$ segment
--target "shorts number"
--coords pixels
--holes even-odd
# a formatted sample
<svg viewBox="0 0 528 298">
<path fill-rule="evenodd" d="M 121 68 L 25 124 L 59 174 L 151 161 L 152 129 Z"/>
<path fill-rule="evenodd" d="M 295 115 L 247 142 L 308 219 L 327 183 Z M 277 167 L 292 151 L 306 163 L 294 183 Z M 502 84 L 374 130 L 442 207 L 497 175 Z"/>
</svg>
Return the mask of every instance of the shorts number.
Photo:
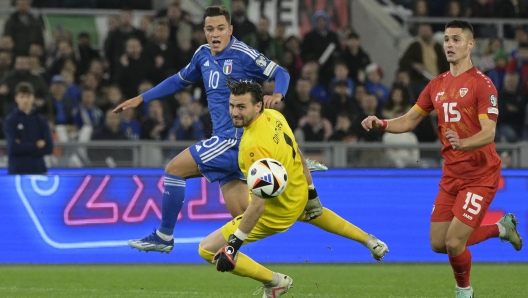
<svg viewBox="0 0 528 298">
<path fill-rule="evenodd" d="M 288 144 L 292 149 L 292 156 L 295 160 L 296 154 L 296 153 L 293 146 L 293 142 L 291 138 L 285 133 L 284 132 L 284 137 L 286 144 Z"/>
<path fill-rule="evenodd" d="M 468 192 L 466 197 L 465 204 L 463 207 L 463 209 L 472 214 L 475 215 L 479 213 L 481 209 L 481 205 L 478 201 L 484 200 L 483 199 L 483 197 L 473 193 L 469 192 Z M 472 204 L 471 205 L 471 206 L 468 205 Z"/>
<path fill-rule="evenodd" d="M 461 117 L 461 115 L 459 111 L 454 109 L 457 105 L 457 103 L 456 102 L 453 102 L 449 103 L 443 103 L 444 114 L 445 118 L 445 122 L 456 122 L 460 121 Z"/>
<path fill-rule="evenodd" d="M 208 87 L 211 88 L 216 89 L 218 86 L 219 78 L 220 76 L 218 71 L 212 71 L 211 69 L 208 83 Z"/>
</svg>

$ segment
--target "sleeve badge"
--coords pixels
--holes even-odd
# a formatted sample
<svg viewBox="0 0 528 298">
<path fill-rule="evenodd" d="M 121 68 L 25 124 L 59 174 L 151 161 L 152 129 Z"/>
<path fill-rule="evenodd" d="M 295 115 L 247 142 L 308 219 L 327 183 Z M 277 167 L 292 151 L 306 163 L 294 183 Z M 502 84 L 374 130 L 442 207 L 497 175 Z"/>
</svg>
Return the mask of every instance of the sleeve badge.
<svg viewBox="0 0 528 298">
<path fill-rule="evenodd" d="M 256 65 L 260 67 L 265 67 L 267 65 L 267 61 L 265 57 L 261 55 L 261 56 L 258 57 L 255 61 Z"/>
<path fill-rule="evenodd" d="M 493 107 L 496 107 L 497 105 L 497 97 L 493 94 L 491 94 L 489 98 L 490 102 Z"/>
</svg>

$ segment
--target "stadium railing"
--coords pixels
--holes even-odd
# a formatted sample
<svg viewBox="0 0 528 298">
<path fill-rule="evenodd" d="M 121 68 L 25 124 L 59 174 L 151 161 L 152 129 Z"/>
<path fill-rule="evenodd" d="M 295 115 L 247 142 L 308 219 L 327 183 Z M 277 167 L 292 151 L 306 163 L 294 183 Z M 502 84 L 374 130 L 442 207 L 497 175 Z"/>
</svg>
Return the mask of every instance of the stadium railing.
<svg viewBox="0 0 528 298">
<path fill-rule="evenodd" d="M 87 143 L 70 142 L 66 143 L 55 142 L 54 154 L 46 157 L 49 167 L 75 168 L 80 167 L 133 167 L 150 168 L 163 167 L 175 156 L 186 148 L 193 145 L 194 141 L 165 142 L 161 141 L 91 141 Z M 416 145 L 387 144 L 377 143 L 309 142 L 311 143 L 300 143 L 299 146 L 306 156 L 324 163 L 330 168 L 390 168 L 394 167 L 417 168 L 436 168 L 441 167 L 443 161 L 440 154 L 441 144 L 437 143 L 423 143 Z M 528 142 L 520 142 L 516 143 L 497 143 L 497 152 L 502 156 L 504 167 L 511 168 L 528 168 Z M 389 158 L 388 150 L 419 150 L 419 158 L 403 165 L 396 163 Z M 0 144 L 0 167 L 7 167 L 7 153 L 6 142 L 2 140 Z"/>
</svg>

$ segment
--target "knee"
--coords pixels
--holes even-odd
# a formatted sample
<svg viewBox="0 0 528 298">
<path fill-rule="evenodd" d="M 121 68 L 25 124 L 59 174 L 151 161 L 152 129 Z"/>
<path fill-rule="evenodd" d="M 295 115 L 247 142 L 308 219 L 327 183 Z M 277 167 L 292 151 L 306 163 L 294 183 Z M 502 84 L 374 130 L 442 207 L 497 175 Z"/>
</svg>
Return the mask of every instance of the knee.
<svg viewBox="0 0 528 298">
<path fill-rule="evenodd" d="M 200 244 L 198 249 L 198 253 L 206 262 L 211 263 L 212 263 L 213 257 L 214 257 L 214 253 L 209 251 L 205 249 L 204 248 L 200 242 Z"/>
<path fill-rule="evenodd" d="M 165 167 L 165 173 L 167 174 L 176 175 L 176 170 L 175 163 L 172 159 Z"/>
<path fill-rule="evenodd" d="M 457 238 L 447 238 L 445 242 L 445 246 L 448 253 L 448 254 L 453 255 L 457 255 L 463 251 L 463 249 L 465 246 L 465 242 L 464 242 Z"/>
<path fill-rule="evenodd" d="M 445 241 L 442 241 L 431 239 L 430 246 L 431 244 L 431 249 L 436 253 L 447 253 L 447 251 Z"/>
</svg>

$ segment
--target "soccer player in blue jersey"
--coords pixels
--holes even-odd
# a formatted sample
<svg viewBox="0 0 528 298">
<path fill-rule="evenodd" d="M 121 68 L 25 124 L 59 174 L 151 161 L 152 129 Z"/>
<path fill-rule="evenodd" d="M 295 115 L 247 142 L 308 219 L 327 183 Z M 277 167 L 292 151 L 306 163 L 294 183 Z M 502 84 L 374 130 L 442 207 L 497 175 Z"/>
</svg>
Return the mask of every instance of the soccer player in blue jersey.
<svg viewBox="0 0 528 298">
<path fill-rule="evenodd" d="M 253 49 L 231 36 L 232 32 L 229 13 L 223 6 L 211 6 L 206 8 L 204 15 L 204 28 L 208 43 L 198 49 L 188 65 L 178 73 L 162 82 L 150 90 L 119 105 L 113 112 L 118 113 L 123 110 L 137 107 L 141 102 L 148 102 L 174 93 L 201 79 L 205 85 L 209 109 L 213 124 L 213 136 L 186 149 L 171 160 L 165 169 L 164 190 L 162 205 L 162 220 L 159 228 L 152 234 L 141 239 L 128 241 L 129 245 L 140 250 L 166 252 L 170 252 L 174 245 L 173 233 L 177 218 L 184 201 L 186 178 L 203 176 L 210 182 L 219 181 L 228 211 L 234 216 L 242 214 L 248 206 L 248 192 L 244 177 L 238 166 L 238 147 L 243 129 L 234 127 L 229 112 L 229 103 L 230 91 L 227 85 L 228 79 L 241 80 L 275 80 L 275 94 L 263 97 L 264 106 L 268 108 L 281 101 L 286 93 L 290 75 L 281 67 Z M 375 259 L 379 260 L 386 254 L 386 249 L 379 250 L 379 241 L 353 226 L 346 225 L 345 221 L 336 215 L 334 220 L 314 225 L 323 229 L 365 244 L 370 250 Z M 305 209 L 304 221 L 311 220 L 322 214 L 323 210 L 310 178 L 309 189 L 309 199 Z M 308 169 L 309 164 L 303 163 L 304 167 Z"/>
</svg>

